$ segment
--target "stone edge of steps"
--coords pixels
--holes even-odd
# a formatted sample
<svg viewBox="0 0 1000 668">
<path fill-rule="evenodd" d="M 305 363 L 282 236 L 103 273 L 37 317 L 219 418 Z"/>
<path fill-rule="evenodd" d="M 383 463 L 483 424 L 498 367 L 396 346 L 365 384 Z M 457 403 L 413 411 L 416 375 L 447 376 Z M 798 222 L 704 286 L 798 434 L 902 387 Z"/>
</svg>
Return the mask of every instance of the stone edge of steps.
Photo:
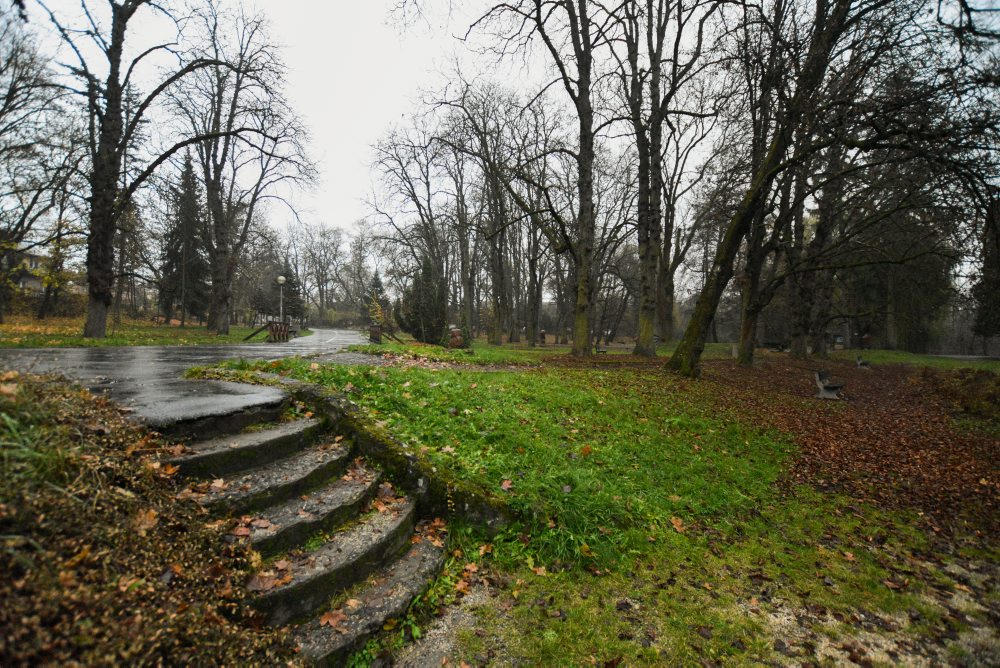
<svg viewBox="0 0 1000 668">
<path fill-rule="evenodd" d="M 293 639 L 299 645 L 303 658 L 321 665 L 328 665 L 345 660 L 350 652 L 360 647 L 364 641 L 379 630 L 387 620 L 404 615 L 413 599 L 425 589 L 439 572 L 444 562 L 444 549 L 435 547 L 426 541 L 420 541 L 389 566 L 387 579 L 365 587 L 357 594 L 363 602 L 357 609 L 341 608 L 347 616 L 342 633 L 321 623 L 321 618 L 317 617 L 302 625 L 293 632 Z"/>
<path fill-rule="evenodd" d="M 244 470 L 228 478 L 223 478 L 230 486 L 239 484 L 242 476 L 256 474 L 260 478 L 247 488 L 241 485 L 230 493 L 210 494 L 198 500 L 213 513 L 230 512 L 235 515 L 247 513 L 281 503 L 319 485 L 324 481 L 343 472 L 349 462 L 351 453 L 347 448 L 326 444 L 314 445 L 306 447 L 285 458 L 260 466 Z"/>
<path fill-rule="evenodd" d="M 310 555 L 313 560 L 329 560 L 327 564 L 306 573 L 306 577 L 296 577 L 287 584 L 265 592 L 253 599 L 252 603 L 264 616 L 269 625 L 281 625 L 306 618 L 323 608 L 335 594 L 360 581 L 378 569 L 390 563 L 406 546 L 415 526 L 416 502 L 408 498 L 397 517 L 385 518 L 380 514 L 365 518 L 362 522 L 335 536 Z"/>
<path fill-rule="evenodd" d="M 321 420 L 310 418 L 280 424 L 264 430 L 217 436 L 211 439 L 199 441 L 188 447 L 184 454 L 165 460 L 170 464 L 180 466 L 181 477 L 218 477 L 244 469 L 263 465 L 294 454 L 302 448 L 302 443 L 314 440 L 322 427 Z"/>
<path fill-rule="evenodd" d="M 341 524 L 354 516 L 360 515 L 362 507 L 373 498 L 381 478 L 378 473 L 373 473 L 371 479 L 365 482 L 337 480 L 326 493 L 335 498 L 326 502 L 326 506 L 312 517 L 306 518 L 291 511 L 294 507 L 303 505 L 306 501 L 296 497 L 276 506 L 272 506 L 259 513 L 259 516 L 272 522 L 274 530 L 252 530 L 250 539 L 252 547 L 266 557 L 274 555 L 303 543 L 312 535 L 319 531 L 328 530 Z M 290 522 L 276 521 L 276 518 L 292 517 Z M 325 490 L 319 490 L 313 495 L 322 495 Z"/>
</svg>

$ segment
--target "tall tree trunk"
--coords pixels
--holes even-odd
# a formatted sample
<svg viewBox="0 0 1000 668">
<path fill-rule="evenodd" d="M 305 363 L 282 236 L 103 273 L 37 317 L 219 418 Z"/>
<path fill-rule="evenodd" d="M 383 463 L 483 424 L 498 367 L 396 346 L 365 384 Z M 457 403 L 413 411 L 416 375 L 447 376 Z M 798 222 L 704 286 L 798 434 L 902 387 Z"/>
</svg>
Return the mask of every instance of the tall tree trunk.
<svg viewBox="0 0 1000 668">
<path fill-rule="evenodd" d="M 829 65 L 831 51 L 843 30 L 853 0 L 834 0 L 833 10 L 827 16 L 825 0 L 818 0 L 813 34 L 808 53 L 796 81 L 795 92 L 776 128 L 765 158 L 756 170 L 751 185 L 728 226 L 719 246 L 706 284 L 699 296 L 689 325 L 681 342 L 668 362 L 667 367 L 684 375 L 696 377 L 700 374 L 699 362 L 704 349 L 705 339 L 724 291 L 733 274 L 733 263 L 741 242 L 761 208 L 791 144 L 795 131 L 804 112 L 808 98 L 819 85 Z"/>
<path fill-rule="evenodd" d="M 592 352 L 589 329 L 591 312 L 593 259 L 595 236 L 595 217 L 593 196 L 594 168 L 595 153 L 593 127 L 593 111 L 590 105 L 589 82 L 589 66 L 586 78 L 587 92 L 585 97 L 581 90 L 579 105 L 580 109 L 580 136 L 578 189 L 580 201 L 577 225 L 578 237 L 577 246 L 574 256 L 576 263 L 576 291 L 575 300 L 573 342 L 571 354 L 575 356 L 590 356 Z M 584 88 L 584 78 L 581 73 L 580 89 Z"/>
<path fill-rule="evenodd" d="M 88 246 L 86 264 L 88 287 L 88 301 L 87 316 L 83 334 L 85 338 L 102 338 L 106 337 L 107 315 L 113 298 L 112 287 L 114 280 L 114 242 L 119 202 L 119 179 L 122 158 L 120 145 L 123 135 L 122 87 L 120 81 L 120 71 L 127 21 L 118 5 L 111 4 L 112 22 L 111 37 L 107 55 L 109 70 L 104 89 L 105 108 L 99 121 L 100 129 L 90 177 L 91 196 L 90 201 Z"/>
</svg>

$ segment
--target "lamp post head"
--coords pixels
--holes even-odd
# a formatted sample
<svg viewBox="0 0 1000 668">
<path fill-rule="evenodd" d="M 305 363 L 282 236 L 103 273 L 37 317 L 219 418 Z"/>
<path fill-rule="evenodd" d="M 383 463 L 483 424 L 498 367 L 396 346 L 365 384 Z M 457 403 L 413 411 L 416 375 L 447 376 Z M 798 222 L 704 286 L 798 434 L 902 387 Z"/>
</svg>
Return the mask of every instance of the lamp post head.
<svg viewBox="0 0 1000 668">
<path fill-rule="evenodd" d="M 279 275 L 276 280 L 279 285 L 281 285 L 285 284 L 286 280 L 285 276 Z"/>
</svg>

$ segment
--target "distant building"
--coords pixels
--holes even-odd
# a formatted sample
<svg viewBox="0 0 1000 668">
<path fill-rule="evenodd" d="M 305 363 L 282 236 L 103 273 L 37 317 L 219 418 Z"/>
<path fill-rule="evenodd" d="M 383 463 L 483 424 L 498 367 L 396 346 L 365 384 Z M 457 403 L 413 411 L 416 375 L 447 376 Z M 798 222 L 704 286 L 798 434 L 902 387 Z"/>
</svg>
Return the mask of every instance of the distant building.
<svg viewBox="0 0 1000 668">
<path fill-rule="evenodd" d="M 10 278 L 14 285 L 24 293 L 37 293 L 45 289 L 41 278 L 44 274 L 48 258 L 38 254 L 23 251 L 15 253 L 9 261 L 11 265 Z"/>
</svg>

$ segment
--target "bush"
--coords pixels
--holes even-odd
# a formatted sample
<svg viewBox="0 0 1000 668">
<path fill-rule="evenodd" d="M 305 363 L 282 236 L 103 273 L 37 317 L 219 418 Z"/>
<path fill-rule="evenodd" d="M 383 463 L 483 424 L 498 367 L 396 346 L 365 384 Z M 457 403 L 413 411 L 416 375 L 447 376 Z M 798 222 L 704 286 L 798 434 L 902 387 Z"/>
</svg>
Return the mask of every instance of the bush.
<svg viewBox="0 0 1000 668">
<path fill-rule="evenodd" d="M 942 396 L 957 410 L 968 415 L 1000 423 L 1000 374 L 980 369 L 960 369 L 953 372 L 938 374 L 931 373 L 933 382 Z"/>
</svg>

